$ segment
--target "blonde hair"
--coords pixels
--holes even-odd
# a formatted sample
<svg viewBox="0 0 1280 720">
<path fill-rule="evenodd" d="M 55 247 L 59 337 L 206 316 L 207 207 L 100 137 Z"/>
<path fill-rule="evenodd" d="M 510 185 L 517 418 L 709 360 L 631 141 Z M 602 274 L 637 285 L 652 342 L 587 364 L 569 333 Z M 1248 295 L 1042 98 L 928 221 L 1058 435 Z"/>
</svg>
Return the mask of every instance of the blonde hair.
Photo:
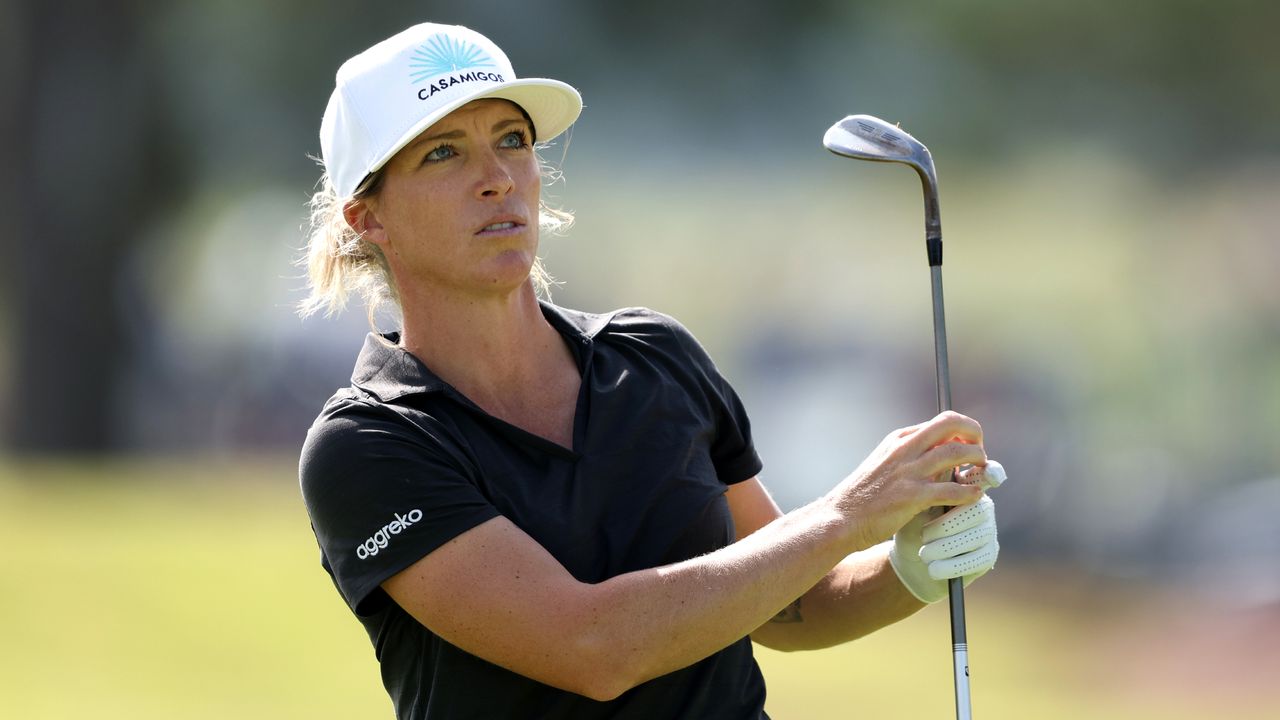
<svg viewBox="0 0 1280 720">
<path fill-rule="evenodd" d="M 377 310 L 389 305 L 401 311 L 399 294 L 385 256 L 379 247 L 365 239 L 346 223 L 343 211 L 348 202 L 374 197 L 381 187 L 383 174 L 380 170 L 368 175 L 348 200 L 339 197 L 327 173 L 323 174 L 317 184 L 320 188 L 309 201 L 309 226 L 307 247 L 296 263 L 307 270 L 308 296 L 297 304 L 298 314 L 305 318 L 323 309 L 327 317 L 343 311 L 351 294 L 359 294 L 366 306 L 371 326 Z M 563 234 L 573 223 L 573 214 L 539 201 L 539 231 Z M 539 297 L 549 298 L 553 279 L 547 272 L 540 258 L 535 258 L 530 274 Z M 562 178 L 560 172 L 538 158 L 543 182 L 548 185 Z"/>
</svg>

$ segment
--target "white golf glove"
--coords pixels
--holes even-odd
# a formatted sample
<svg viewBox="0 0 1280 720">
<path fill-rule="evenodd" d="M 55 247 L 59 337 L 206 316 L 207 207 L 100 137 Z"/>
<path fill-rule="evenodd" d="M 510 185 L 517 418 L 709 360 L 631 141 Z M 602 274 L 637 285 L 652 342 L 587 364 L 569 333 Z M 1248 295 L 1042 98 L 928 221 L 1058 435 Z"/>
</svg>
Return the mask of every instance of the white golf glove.
<svg viewBox="0 0 1280 720">
<path fill-rule="evenodd" d="M 933 603 L 948 596 L 947 579 L 962 577 L 965 587 L 991 569 L 997 560 L 999 549 L 993 501 L 984 494 L 977 502 L 953 508 L 935 518 L 930 511 L 919 514 L 895 534 L 889 556 L 892 566 L 905 587 L 922 602 Z M 989 461 L 985 469 L 975 467 L 960 473 L 960 481 L 979 482 L 987 490 L 1004 483 L 1007 476 L 999 462 Z"/>
</svg>

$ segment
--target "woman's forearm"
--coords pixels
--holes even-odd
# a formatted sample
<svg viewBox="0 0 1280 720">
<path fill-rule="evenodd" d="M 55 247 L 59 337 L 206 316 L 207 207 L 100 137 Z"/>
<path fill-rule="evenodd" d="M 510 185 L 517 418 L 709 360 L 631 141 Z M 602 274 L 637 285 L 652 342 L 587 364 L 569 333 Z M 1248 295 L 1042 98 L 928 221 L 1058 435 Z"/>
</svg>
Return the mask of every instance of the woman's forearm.
<svg viewBox="0 0 1280 720">
<path fill-rule="evenodd" d="M 861 637 L 916 613 L 925 606 L 904 587 L 892 568 L 888 558 L 888 543 L 883 543 L 869 549 L 849 555 L 808 591 L 777 615 L 751 633 L 753 641 L 774 649 L 788 651 L 817 649 L 832 646 Z"/>
<path fill-rule="evenodd" d="M 619 668 L 610 675 L 624 679 L 622 690 L 693 663 L 747 635 L 783 610 L 794 598 L 828 576 L 832 568 L 852 547 L 846 520 L 819 501 L 780 518 L 743 540 L 710 554 L 672 565 L 620 575 L 594 587 L 588 602 L 598 603 L 598 611 L 592 614 L 597 632 L 591 641 L 611 649 Z"/>
</svg>

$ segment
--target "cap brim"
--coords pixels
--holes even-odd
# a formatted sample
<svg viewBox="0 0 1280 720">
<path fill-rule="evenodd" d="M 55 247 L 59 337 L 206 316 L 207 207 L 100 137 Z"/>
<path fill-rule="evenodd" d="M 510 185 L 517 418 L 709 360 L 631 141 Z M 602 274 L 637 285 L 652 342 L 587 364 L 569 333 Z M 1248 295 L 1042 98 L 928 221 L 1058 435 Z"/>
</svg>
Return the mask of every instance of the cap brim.
<svg viewBox="0 0 1280 720">
<path fill-rule="evenodd" d="M 535 137 L 538 142 L 546 142 L 564 132 L 578 118 L 583 106 L 581 96 L 575 88 L 557 80 L 538 78 L 524 78 L 506 82 L 499 86 L 462 97 L 442 106 L 414 124 L 380 157 L 373 162 L 367 174 L 377 171 L 397 153 L 433 124 L 460 107 L 475 100 L 496 98 L 508 100 L 517 104 L 528 114 L 533 123 Z"/>
</svg>

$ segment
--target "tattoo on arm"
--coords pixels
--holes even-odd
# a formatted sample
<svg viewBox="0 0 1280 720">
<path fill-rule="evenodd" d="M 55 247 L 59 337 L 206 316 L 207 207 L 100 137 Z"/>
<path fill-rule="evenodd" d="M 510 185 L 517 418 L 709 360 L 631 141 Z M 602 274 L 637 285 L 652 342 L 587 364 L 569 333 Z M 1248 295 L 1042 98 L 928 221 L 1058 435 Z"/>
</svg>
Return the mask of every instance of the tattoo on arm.
<svg viewBox="0 0 1280 720">
<path fill-rule="evenodd" d="M 804 621 L 801 612 L 801 599 L 798 598 L 772 618 L 770 622 L 779 623 L 799 623 Z"/>
</svg>

